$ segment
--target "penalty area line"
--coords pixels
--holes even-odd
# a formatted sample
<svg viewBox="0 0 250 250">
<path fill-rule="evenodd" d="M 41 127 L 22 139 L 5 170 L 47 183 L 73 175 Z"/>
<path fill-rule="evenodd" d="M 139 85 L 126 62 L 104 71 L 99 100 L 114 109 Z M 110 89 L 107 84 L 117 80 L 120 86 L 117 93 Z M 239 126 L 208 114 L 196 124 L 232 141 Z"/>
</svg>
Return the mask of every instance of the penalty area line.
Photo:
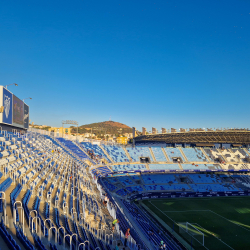
<svg viewBox="0 0 250 250">
<path fill-rule="evenodd" d="M 177 213 L 186 212 L 206 212 L 211 210 L 184 210 L 182 211 L 163 211 L 164 213 L 167 212 L 171 212 L 176 213 L 179 212 Z"/>
<path fill-rule="evenodd" d="M 164 215 L 169 218 L 169 219 L 175 223 L 177 223 L 175 221 L 168 216 L 161 210 L 157 207 L 150 201 L 149 201 L 151 204 L 152 205 Z"/>
<path fill-rule="evenodd" d="M 233 248 L 227 244 L 219 238 L 215 236 L 212 234 L 210 234 L 212 233 L 201 226 L 197 223 L 192 223 L 192 225 L 197 225 L 201 228 L 206 232 L 211 235 L 224 244 L 230 248 L 234 250 L 234 248 Z"/>
</svg>

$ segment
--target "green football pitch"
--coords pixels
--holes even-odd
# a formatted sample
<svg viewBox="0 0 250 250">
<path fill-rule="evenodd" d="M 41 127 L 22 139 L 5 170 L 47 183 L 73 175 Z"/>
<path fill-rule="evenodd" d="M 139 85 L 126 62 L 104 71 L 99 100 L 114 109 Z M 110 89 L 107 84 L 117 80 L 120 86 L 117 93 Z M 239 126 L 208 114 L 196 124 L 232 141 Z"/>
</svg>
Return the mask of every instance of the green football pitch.
<svg viewBox="0 0 250 250">
<path fill-rule="evenodd" d="M 189 243 L 191 250 L 191 244 L 194 249 L 216 249 L 239 249 L 241 250 L 250 249 L 250 197 L 216 197 L 212 198 L 187 198 L 147 200 L 143 201 L 143 204 L 154 214 L 160 219 L 159 222 L 163 221 L 162 226 L 167 225 L 170 230 L 173 230 Z M 196 228 L 188 232 L 194 235 L 193 240 L 188 234 L 184 233 L 186 228 L 186 222 L 191 224 Z M 202 235 L 195 229 L 197 229 L 204 234 L 204 247 L 198 243 L 202 241 Z"/>
</svg>

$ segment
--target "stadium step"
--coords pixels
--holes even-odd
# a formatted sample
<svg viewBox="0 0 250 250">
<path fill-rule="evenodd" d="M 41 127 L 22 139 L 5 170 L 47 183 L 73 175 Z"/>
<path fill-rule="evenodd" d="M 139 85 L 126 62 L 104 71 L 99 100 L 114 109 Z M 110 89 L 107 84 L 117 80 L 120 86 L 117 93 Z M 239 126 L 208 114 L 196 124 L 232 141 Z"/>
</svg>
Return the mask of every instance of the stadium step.
<svg viewBox="0 0 250 250">
<path fill-rule="evenodd" d="M 181 164 L 179 162 L 178 165 L 181 170 L 183 170 L 183 168 Z"/>
<path fill-rule="evenodd" d="M 179 149 L 182 155 L 185 160 L 185 162 L 189 162 L 182 149 L 182 148 L 179 147 Z"/>
<path fill-rule="evenodd" d="M 161 148 L 165 157 L 168 163 L 169 162 L 170 162 L 169 158 L 165 150 L 163 149 L 165 148 Z"/>
<path fill-rule="evenodd" d="M 200 149 L 206 158 L 208 162 L 211 162 L 210 158 L 208 156 L 204 150 L 204 149 L 200 147 L 199 149 Z"/>
<path fill-rule="evenodd" d="M 217 150 L 220 154 L 222 158 L 223 158 L 226 163 L 228 163 L 228 162 L 227 158 L 223 155 L 221 149 L 217 149 Z"/>
<path fill-rule="evenodd" d="M 153 152 L 152 148 L 150 147 L 149 146 L 149 150 L 151 154 L 154 161 L 154 162 L 158 162 L 157 161 Z"/>
<path fill-rule="evenodd" d="M 230 149 L 227 150 L 234 156 L 234 159 L 237 159 L 238 163 L 241 163 L 241 159 L 236 156 L 234 152 Z"/>
<path fill-rule="evenodd" d="M 103 151 L 108 159 L 113 163 L 115 162 L 113 160 L 104 148 L 104 146 L 103 148 L 100 144 L 99 146 Z"/>
<path fill-rule="evenodd" d="M 78 147 L 79 149 L 80 150 L 86 154 L 88 156 L 87 152 L 81 147 L 79 147 L 77 143 L 74 142 L 74 145 Z"/>
<path fill-rule="evenodd" d="M 125 153 L 129 159 L 130 162 L 132 162 L 132 160 L 126 148 L 124 146 L 123 149 Z"/>
<path fill-rule="evenodd" d="M 133 229 L 135 229 L 139 235 L 142 240 L 143 238 L 143 240 L 147 245 L 149 250 L 150 249 L 155 249 L 155 247 L 152 242 L 148 239 L 148 237 L 144 236 L 146 235 L 142 233 L 142 231 L 138 225 L 132 218 L 132 216 L 130 212 L 125 208 L 123 211 L 127 218 L 129 218 L 129 220 L 131 223 L 133 227 Z M 121 206 L 122 208 L 122 201 L 119 199 L 116 200 L 120 207 Z M 122 247 L 118 249 L 122 249 L 125 247 Z M 126 250 L 129 248 L 125 248 Z"/>
<path fill-rule="evenodd" d="M 250 155 L 249 151 L 245 148 L 242 149 L 247 153 L 248 156 L 250 156 Z"/>
</svg>

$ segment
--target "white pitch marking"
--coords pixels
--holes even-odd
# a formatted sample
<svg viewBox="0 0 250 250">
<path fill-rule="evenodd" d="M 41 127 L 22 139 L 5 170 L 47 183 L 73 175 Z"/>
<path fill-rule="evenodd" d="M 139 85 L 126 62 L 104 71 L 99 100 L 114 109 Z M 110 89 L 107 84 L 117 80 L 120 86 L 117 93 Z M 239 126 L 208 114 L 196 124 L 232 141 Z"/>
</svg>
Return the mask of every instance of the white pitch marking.
<svg viewBox="0 0 250 250">
<path fill-rule="evenodd" d="M 213 236 L 220 241 L 230 248 L 234 250 L 233 248 L 220 239 L 213 235 L 211 236 Z M 197 223 L 191 223 L 194 225 L 198 225 L 199 227 L 204 229 L 207 233 L 212 234 L 210 232 L 201 226 Z"/>
</svg>

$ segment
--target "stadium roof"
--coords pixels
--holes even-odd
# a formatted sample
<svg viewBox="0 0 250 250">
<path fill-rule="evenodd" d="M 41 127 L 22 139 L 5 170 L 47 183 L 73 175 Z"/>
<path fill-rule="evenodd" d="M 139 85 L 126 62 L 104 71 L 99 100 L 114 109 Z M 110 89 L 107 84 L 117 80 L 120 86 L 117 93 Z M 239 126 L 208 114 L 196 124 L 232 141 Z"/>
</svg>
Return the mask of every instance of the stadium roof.
<svg viewBox="0 0 250 250">
<path fill-rule="evenodd" d="M 244 130 L 246 131 L 206 131 L 184 132 L 168 133 L 162 134 L 142 135 L 134 138 L 135 142 L 157 142 L 176 143 L 199 144 L 208 144 L 221 143 L 238 144 L 242 145 L 250 144 L 250 131 Z"/>
</svg>

